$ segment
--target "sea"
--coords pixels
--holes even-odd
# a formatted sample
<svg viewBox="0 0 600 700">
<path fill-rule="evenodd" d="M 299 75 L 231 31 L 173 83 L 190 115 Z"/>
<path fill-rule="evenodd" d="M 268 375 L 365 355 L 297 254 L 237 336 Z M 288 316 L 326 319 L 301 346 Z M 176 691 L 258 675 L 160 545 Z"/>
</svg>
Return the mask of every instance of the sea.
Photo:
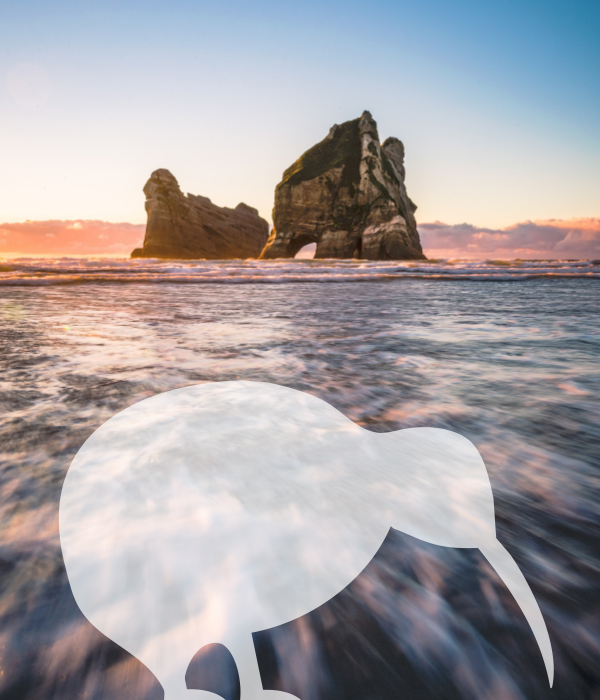
<svg viewBox="0 0 600 700">
<path fill-rule="evenodd" d="M 149 670 L 93 627 L 77 608 L 66 575 L 59 544 L 58 505 L 63 479 L 76 452 L 95 429 L 119 411 L 152 395 L 193 384 L 238 379 L 272 382 L 304 391 L 326 400 L 358 424 L 376 433 L 426 425 L 459 432 L 475 444 L 486 463 L 494 495 L 498 537 L 520 566 L 537 599 L 550 633 L 556 669 L 552 690 L 535 639 L 510 593 L 479 551 L 432 546 L 393 529 L 367 568 L 345 589 L 321 607 L 290 623 L 253 635 L 265 688 L 283 690 L 305 700 L 600 700 L 600 261 L 448 260 L 397 262 L 310 260 L 270 261 L 171 261 L 75 258 L 0 260 L 0 700 L 161 700 L 163 691 Z M 189 670 L 188 684 L 233 700 L 239 697 L 235 666 L 226 648 L 215 644 L 199 651 Z"/>
</svg>

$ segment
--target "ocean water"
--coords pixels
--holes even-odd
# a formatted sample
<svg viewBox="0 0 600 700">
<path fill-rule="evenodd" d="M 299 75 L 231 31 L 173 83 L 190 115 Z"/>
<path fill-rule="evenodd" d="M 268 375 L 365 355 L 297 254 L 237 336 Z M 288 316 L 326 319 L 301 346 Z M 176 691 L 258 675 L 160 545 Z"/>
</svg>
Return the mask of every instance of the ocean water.
<svg viewBox="0 0 600 700">
<path fill-rule="evenodd" d="M 428 425 L 458 431 L 476 444 L 488 467 L 496 504 L 498 537 L 516 559 L 536 595 L 550 632 L 557 671 L 552 691 L 535 640 L 510 594 L 478 551 L 436 547 L 392 531 L 369 566 L 352 584 L 324 606 L 293 622 L 255 636 L 265 686 L 291 692 L 304 700 L 483 699 L 489 700 L 600 699 L 600 269 L 596 261 L 374 263 L 333 261 L 245 262 L 172 262 L 105 260 L 20 260 L 0 263 L 0 700 L 159 700 L 163 694 L 148 670 L 92 627 L 79 612 L 70 591 L 60 553 L 57 513 L 62 480 L 73 457 L 86 438 L 114 413 L 150 395 L 195 383 L 239 378 L 284 384 L 319 396 L 373 432 Z M 189 677 L 230 700 L 236 697 L 235 671 L 225 649 L 214 646 L 200 653 Z"/>
<path fill-rule="evenodd" d="M 46 259 L 17 258 L 0 263 L 0 285 L 32 285 L 36 286 L 98 282 L 146 283 L 285 283 L 303 281 L 334 282 L 394 280 L 400 278 L 441 279 L 503 280 L 530 279 L 538 277 L 600 277 L 600 260 L 552 260 L 524 261 L 488 260 L 484 261 L 462 260 L 392 261 L 318 260 L 261 261 L 253 260 L 203 261 L 173 261 L 88 258 L 60 258 Z"/>
</svg>

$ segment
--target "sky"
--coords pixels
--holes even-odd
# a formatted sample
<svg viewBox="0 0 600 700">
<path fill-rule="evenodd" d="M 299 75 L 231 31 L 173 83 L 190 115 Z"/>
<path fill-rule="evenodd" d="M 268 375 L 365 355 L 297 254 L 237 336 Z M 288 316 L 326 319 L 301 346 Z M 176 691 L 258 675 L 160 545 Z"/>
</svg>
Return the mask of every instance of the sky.
<svg viewBox="0 0 600 700">
<path fill-rule="evenodd" d="M 0 222 L 53 221 L 142 225 L 145 221 L 143 186 L 153 169 L 169 168 L 185 191 L 210 197 L 217 205 L 233 207 L 244 200 L 270 221 L 274 189 L 283 172 L 301 153 L 325 136 L 332 124 L 355 118 L 368 108 L 378 123 L 381 139 L 393 135 L 405 142 L 408 195 L 418 204 L 417 222 L 499 231 L 526 222 L 598 219 L 600 205 L 600 3 L 575 0 L 410 1 L 274 2 L 128 0 L 0 1 Z"/>
<path fill-rule="evenodd" d="M 600 217 L 567 220 L 527 221 L 496 229 L 475 226 L 466 223 L 451 225 L 440 222 L 419 224 L 420 241 L 428 258 L 457 259 L 508 258 L 535 259 L 585 259 L 600 260 Z M 76 256 L 129 257 L 132 250 L 143 245 L 146 224 L 114 223 L 97 220 L 49 220 L 0 224 L 0 255 L 6 258 L 25 256 Z M 316 244 L 309 244 L 298 253 L 297 257 L 310 258 L 314 256 Z"/>
</svg>

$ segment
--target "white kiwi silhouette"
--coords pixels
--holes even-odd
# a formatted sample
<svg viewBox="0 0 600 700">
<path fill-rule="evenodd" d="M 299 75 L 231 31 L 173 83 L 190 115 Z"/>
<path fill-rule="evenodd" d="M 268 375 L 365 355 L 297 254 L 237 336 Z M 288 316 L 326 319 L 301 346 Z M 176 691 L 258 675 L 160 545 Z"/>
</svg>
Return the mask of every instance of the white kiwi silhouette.
<svg viewBox="0 0 600 700">
<path fill-rule="evenodd" d="M 512 557 L 496 539 L 493 496 L 484 462 L 472 442 L 453 432 L 429 427 L 374 434 L 360 427 L 326 402 L 303 392 L 268 383 L 236 381 L 196 385 L 160 394 L 129 407 L 103 424 L 83 445 L 70 466 L 62 490 L 59 515 L 60 539 L 69 581 L 78 607 L 95 627 L 145 664 L 163 685 L 166 700 L 218 697 L 211 692 L 186 689 L 185 674 L 190 660 L 203 645 L 221 643 L 230 649 L 239 670 L 242 700 L 292 698 L 285 692 L 263 690 L 251 634 L 301 617 L 339 593 L 369 564 L 391 527 L 432 544 L 459 548 L 479 548 L 513 594 L 536 637 L 552 686 L 554 657 L 544 620 L 530 588 Z"/>
</svg>

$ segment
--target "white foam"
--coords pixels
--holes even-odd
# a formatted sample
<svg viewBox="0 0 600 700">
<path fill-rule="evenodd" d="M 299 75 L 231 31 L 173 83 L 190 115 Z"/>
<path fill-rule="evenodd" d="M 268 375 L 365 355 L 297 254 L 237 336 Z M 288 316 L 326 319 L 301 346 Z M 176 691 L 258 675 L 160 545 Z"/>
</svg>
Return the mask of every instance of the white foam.
<svg viewBox="0 0 600 700">
<path fill-rule="evenodd" d="M 600 265 L 595 261 L 497 261 L 463 260 L 407 261 L 322 260 L 298 259 L 267 261 L 258 260 L 192 261 L 145 259 L 63 258 L 16 258 L 9 261 L 0 261 L 0 285 L 32 285 L 36 286 L 95 283 L 218 283 L 222 284 L 261 283 L 334 282 L 380 281 L 413 278 L 432 280 L 491 280 L 506 281 L 531 279 L 535 277 L 552 277 L 600 278 Z"/>
</svg>

